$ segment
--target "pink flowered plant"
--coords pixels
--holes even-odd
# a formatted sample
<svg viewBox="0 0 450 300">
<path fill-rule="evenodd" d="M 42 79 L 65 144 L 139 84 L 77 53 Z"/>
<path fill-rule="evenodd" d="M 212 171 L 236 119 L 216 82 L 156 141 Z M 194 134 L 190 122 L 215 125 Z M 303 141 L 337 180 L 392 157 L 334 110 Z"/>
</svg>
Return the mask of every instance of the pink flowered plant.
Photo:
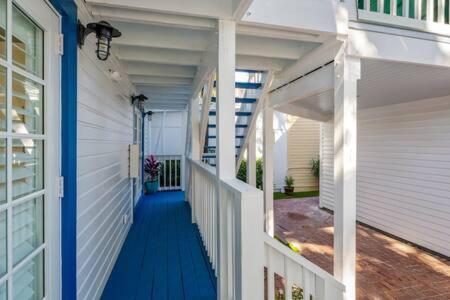
<svg viewBox="0 0 450 300">
<path fill-rule="evenodd" d="M 158 179 L 159 173 L 161 169 L 162 165 L 162 163 L 156 160 L 156 159 L 152 154 L 145 159 L 144 168 L 145 173 L 147 178 L 146 179 L 150 181 L 154 181 Z"/>
</svg>

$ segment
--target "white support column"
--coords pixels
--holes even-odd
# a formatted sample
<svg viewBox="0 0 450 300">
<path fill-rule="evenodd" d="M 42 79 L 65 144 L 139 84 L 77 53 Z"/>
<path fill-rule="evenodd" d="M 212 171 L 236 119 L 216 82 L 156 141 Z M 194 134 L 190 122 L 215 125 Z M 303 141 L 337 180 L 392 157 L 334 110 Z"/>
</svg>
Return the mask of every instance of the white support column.
<svg viewBox="0 0 450 300">
<path fill-rule="evenodd" d="M 351 57 L 347 56 L 343 47 L 335 58 L 334 121 L 334 172 L 335 194 L 334 228 L 334 274 L 336 278 L 343 282 L 346 286 L 345 300 L 355 300 L 356 254 L 356 169 L 357 135 L 357 81 L 360 77 L 360 62 L 359 58 Z"/>
<path fill-rule="evenodd" d="M 190 107 L 190 111 L 191 133 L 191 159 L 194 160 L 200 160 L 200 152 L 199 125 L 199 99 L 196 95 L 192 100 L 191 98 Z"/>
<path fill-rule="evenodd" d="M 234 21 L 226 20 L 218 20 L 217 83 L 216 112 L 216 169 L 217 181 L 216 188 L 217 210 L 216 214 L 218 219 L 217 234 L 218 237 L 223 236 L 229 220 L 223 219 L 224 214 L 223 211 L 228 209 L 225 203 L 222 202 L 220 187 L 221 180 L 225 180 L 235 178 L 235 90 L 235 47 L 236 25 Z M 218 299 L 226 299 L 228 294 L 228 285 L 229 275 L 226 257 L 229 251 L 226 239 L 217 239 L 217 255 L 219 258 L 217 267 L 218 281 L 217 290 Z"/>
<path fill-rule="evenodd" d="M 273 119 L 273 108 L 268 107 L 268 98 L 264 99 L 266 102 L 265 107 L 263 111 L 263 181 L 264 199 L 265 203 L 264 207 L 265 211 L 265 227 L 266 233 L 273 237 L 274 235 L 274 219 L 273 196 L 273 152 L 274 142 Z"/>
<path fill-rule="evenodd" d="M 249 134 L 248 140 L 247 153 L 247 164 L 246 168 L 247 174 L 247 183 L 255 187 L 256 187 L 256 128 L 254 128 Z"/>
<path fill-rule="evenodd" d="M 234 21 L 226 20 L 220 20 L 218 23 L 218 62 L 217 75 L 216 130 L 216 165 L 217 175 L 219 179 L 226 179 L 235 178 L 235 86 L 235 42 L 236 26 Z"/>
</svg>

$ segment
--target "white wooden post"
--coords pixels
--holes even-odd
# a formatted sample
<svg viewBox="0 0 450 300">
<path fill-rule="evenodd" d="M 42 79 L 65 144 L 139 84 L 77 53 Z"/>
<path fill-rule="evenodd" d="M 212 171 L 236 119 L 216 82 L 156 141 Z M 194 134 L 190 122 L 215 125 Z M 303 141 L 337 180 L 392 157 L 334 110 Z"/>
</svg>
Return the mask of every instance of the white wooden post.
<svg viewBox="0 0 450 300">
<path fill-rule="evenodd" d="M 218 199 L 217 212 L 218 223 L 217 230 L 217 237 L 226 236 L 226 226 L 228 226 L 228 220 L 223 218 L 224 211 L 228 210 L 226 203 L 223 203 L 219 187 L 221 180 L 225 180 L 235 178 L 235 104 L 235 42 L 236 26 L 234 21 L 226 20 L 218 20 L 218 27 L 217 86 L 216 109 L 216 173 L 217 177 L 216 192 L 216 199 Z M 217 268 L 218 280 L 218 299 L 226 299 L 228 292 L 228 278 L 229 274 L 226 256 L 228 255 L 228 239 L 218 238 L 217 254 L 219 259 Z"/>
<path fill-rule="evenodd" d="M 355 300 L 356 230 L 356 162 L 357 140 L 357 81 L 360 77 L 360 60 L 346 55 L 344 46 L 339 52 L 335 59 L 334 120 L 334 177 L 335 189 L 334 234 L 334 274 L 338 280 L 342 281 L 346 287 L 345 300 Z"/>
<path fill-rule="evenodd" d="M 218 61 L 217 76 L 216 131 L 216 162 L 217 176 L 221 179 L 226 179 L 235 178 L 235 129 L 234 125 L 235 121 L 235 30 L 235 21 L 220 20 L 218 24 Z"/>
<path fill-rule="evenodd" d="M 254 128 L 249 134 L 248 140 L 247 153 L 247 165 L 246 169 L 247 173 L 247 183 L 255 187 L 256 187 L 256 128 Z"/>
<path fill-rule="evenodd" d="M 268 101 L 269 97 L 263 100 L 266 101 L 265 107 L 263 111 L 263 181 L 265 218 L 265 229 L 267 234 L 273 237 L 274 235 L 274 220 L 273 197 L 273 147 L 274 143 L 273 120 L 273 109 L 267 106 Z"/>
<path fill-rule="evenodd" d="M 200 145 L 199 140 L 200 142 L 199 135 L 199 97 L 196 96 L 191 100 L 190 105 L 191 105 L 190 109 L 191 119 L 190 117 L 191 125 L 191 156 L 192 160 L 200 160 Z"/>
</svg>

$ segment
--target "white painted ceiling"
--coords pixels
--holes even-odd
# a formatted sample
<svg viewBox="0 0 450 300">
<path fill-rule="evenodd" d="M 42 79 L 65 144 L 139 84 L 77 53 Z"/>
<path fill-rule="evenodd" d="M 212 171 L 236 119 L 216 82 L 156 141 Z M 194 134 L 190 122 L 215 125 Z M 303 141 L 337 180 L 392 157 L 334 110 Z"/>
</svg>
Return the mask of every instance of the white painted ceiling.
<svg viewBox="0 0 450 300">
<path fill-rule="evenodd" d="M 440 97 L 450 95 L 450 70 L 448 69 L 421 65 L 370 60 L 363 60 L 361 68 L 361 78 L 358 82 L 358 109 L 364 109 L 394 104 L 404 103 L 423 99 Z M 311 111 L 318 115 L 327 116 L 324 118 L 332 118 L 334 107 L 334 91 L 331 89 L 318 94 L 289 103 L 292 112 L 292 107 L 297 107 L 300 115 L 307 111 Z M 281 106 L 277 109 L 284 112 L 288 111 Z"/>
<path fill-rule="evenodd" d="M 112 0 L 86 0 L 94 16 L 99 20 L 106 20 L 122 32 L 122 37 L 112 40 L 113 52 L 123 64 L 132 82 L 138 90 L 149 98 L 147 109 L 184 109 L 194 90 L 193 84 L 197 83 L 202 71 L 201 67 L 205 60 L 207 50 L 215 40 L 216 23 L 219 17 L 235 17 L 243 14 L 252 1 L 246 0 L 225 1 L 221 0 L 175 0 L 155 1 L 133 0 L 126 1 Z M 261 24 L 239 22 L 237 27 L 236 48 L 236 67 L 242 69 L 279 71 L 293 64 L 306 54 L 317 48 L 324 39 L 321 35 L 310 35 L 287 28 L 271 28 Z"/>
</svg>

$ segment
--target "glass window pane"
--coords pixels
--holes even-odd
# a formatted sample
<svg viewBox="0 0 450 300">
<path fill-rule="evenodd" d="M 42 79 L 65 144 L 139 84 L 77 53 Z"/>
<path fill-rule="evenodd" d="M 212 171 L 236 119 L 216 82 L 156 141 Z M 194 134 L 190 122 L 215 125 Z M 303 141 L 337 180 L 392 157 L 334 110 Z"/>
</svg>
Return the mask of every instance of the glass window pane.
<svg viewBox="0 0 450 300">
<path fill-rule="evenodd" d="M 13 199 L 17 199 L 26 195 L 43 189 L 43 142 L 40 140 L 36 140 L 23 138 L 21 139 L 14 139 L 12 147 L 12 165 L 13 193 Z"/>
<path fill-rule="evenodd" d="M 43 31 L 19 9 L 13 4 L 12 16 L 13 22 L 12 26 L 13 42 L 13 64 L 38 76 L 42 78 L 43 72 L 43 61 L 42 57 L 43 51 Z"/>
<path fill-rule="evenodd" d="M 0 276 L 3 276 L 7 271 L 7 213 L 6 211 L 2 211 L 1 213 L 0 211 Z M 0 295 L 0 300 L 3 298 Z"/>
<path fill-rule="evenodd" d="M 13 96 L 12 102 L 13 108 L 12 112 L 13 132 L 25 134 L 43 134 L 43 121 L 42 116 L 43 104 L 42 96 L 43 86 L 18 74 L 14 73 L 13 76 Z"/>
<path fill-rule="evenodd" d="M 42 251 L 40 254 L 36 256 L 28 263 L 23 267 L 13 274 L 13 299 L 41 300 L 44 296 L 44 280 L 43 282 L 44 274 L 44 264 L 43 266 L 44 255 Z"/>
<path fill-rule="evenodd" d="M 0 285 L 0 300 L 7 300 L 7 281 L 6 281 Z"/>
<path fill-rule="evenodd" d="M 44 237 L 43 232 L 43 197 L 39 197 L 13 207 L 13 229 L 13 263 L 15 265 L 41 245 L 42 245 Z"/>
<path fill-rule="evenodd" d="M 6 28 L 7 18 L 6 14 L 7 8 L 7 4 L 6 0 L 0 0 L 0 57 L 4 58 L 5 60 L 6 56 Z"/>
<path fill-rule="evenodd" d="M 0 66 L 0 130 L 2 131 L 6 131 L 6 92 L 7 94 L 6 85 L 6 68 Z"/>
</svg>

